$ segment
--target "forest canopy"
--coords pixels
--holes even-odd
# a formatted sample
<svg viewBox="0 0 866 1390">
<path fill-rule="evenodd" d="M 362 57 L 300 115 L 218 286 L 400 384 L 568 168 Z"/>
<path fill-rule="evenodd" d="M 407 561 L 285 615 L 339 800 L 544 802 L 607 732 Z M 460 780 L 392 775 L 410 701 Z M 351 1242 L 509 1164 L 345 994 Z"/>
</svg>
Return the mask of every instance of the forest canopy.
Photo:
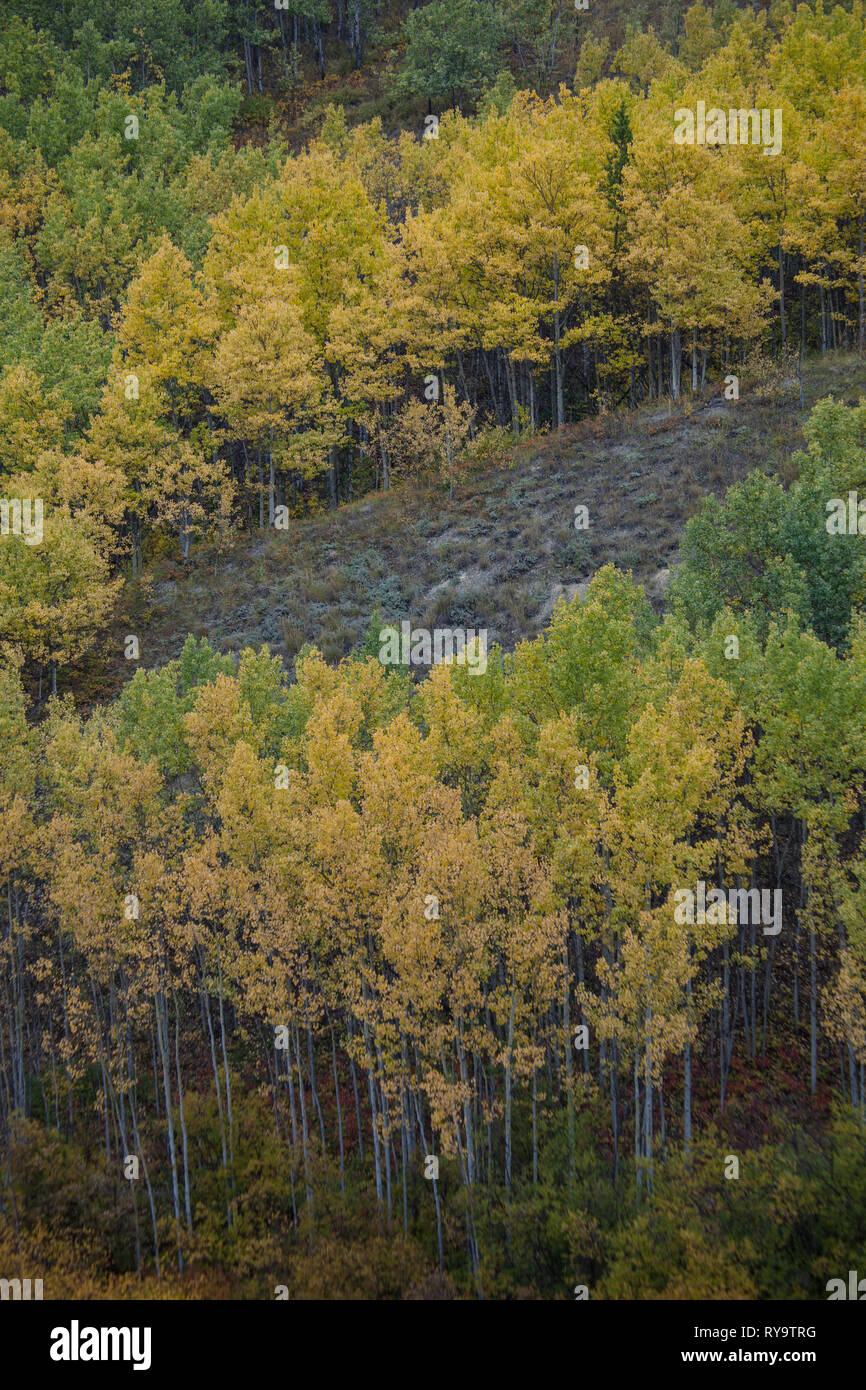
<svg viewBox="0 0 866 1390">
<path fill-rule="evenodd" d="M 551 0 L 435 0 L 417 8 L 365 0 L 14 3 L 0 28 L 0 1271 L 43 1269 L 52 1297 L 393 1298 L 814 1299 L 866 1257 L 866 506 L 866 399 L 804 401 L 807 364 L 853 358 L 859 385 L 866 346 L 866 29 L 863 5 L 674 6 L 665 17 L 567 14 Z M 222 644 L 177 625 L 174 659 L 155 664 L 123 637 L 134 672 L 112 696 L 92 684 L 127 613 L 147 614 L 156 566 L 171 555 L 183 577 L 230 553 L 254 587 L 262 538 L 283 537 L 288 556 L 311 522 L 416 483 L 444 526 L 463 481 L 485 468 L 504 494 L 521 441 L 567 451 L 578 425 L 688 420 L 698 404 L 734 410 L 746 383 L 774 399 L 799 394 L 796 449 L 768 437 L 761 467 L 738 466 L 689 514 L 670 496 L 680 535 L 669 589 L 653 602 L 626 565 L 605 565 L 553 602 L 531 640 L 484 645 L 484 661 L 383 662 L 377 594 L 366 639 L 331 661 L 321 641 L 298 641 L 291 671 L 268 644 Z M 612 434 L 611 471 L 635 461 Z"/>
</svg>

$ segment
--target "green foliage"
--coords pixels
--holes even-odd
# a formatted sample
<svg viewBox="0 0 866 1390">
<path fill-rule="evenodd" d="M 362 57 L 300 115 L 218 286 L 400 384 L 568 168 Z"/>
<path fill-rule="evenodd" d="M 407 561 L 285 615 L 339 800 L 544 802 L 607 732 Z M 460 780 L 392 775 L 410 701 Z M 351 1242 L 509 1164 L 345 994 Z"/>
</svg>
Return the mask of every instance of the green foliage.
<svg viewBox="0 0 866 1390">
<path fill-rule="evenodd" d="M 531 721 L 571 711 L 575 713 L 581 738 L 607 756 L 622 749 L 638 695 L 636 680 L 637 661 L 647 650 L 654 621 L 652 611 L 641 589 L 628 577 L 607 566 L 594 576 L 584 600 L 558 601 L 546 632 L 533 642 L 520 644 L 507 664 L 514 682 L 517 709 Z"/>
<path fill-rule="evenodd" d="M 184 739 L 182 720 L 184 709 L 177 691 L 176 670 L 168 666 L 159 671 L 138 670 L 123 690 L 120 702 L 119 734 L 122 746 L 131 748 L 142 762 L 154 757 L 165 776 L 174 776 L 186 770 L 190 763 L 190 755 Z"/>
<path fill-rule="evenodd" d="M 49 0 L 9 0 L 7 8 L 24 18 L 13 17 L 7 30 L 27 53 L 22 88 L 28 99 L 44 89 L 56 47 L 49 36 L 70 51 L 85 80 L 109 80 L 113 73 L 126 72 L 136 88 L 161 80 L 178 92 L 186 82 L 204 74 L 225 77 L 231 10 L 228 0 L 102 0 L 97 8 L 90 0 L 66 0 L 60 7 Z M 38 25 L 38 41 L 28 35 L 24 19 Z"/>
<path fill-rule="evenodd" d="M 24 259 L 5 229 L 0 229 L 0 368 L 16 365 L 23 361 L 32 361 L 39 349 L 42 328 L 41 317 L 36 307 Z"/>
<path fill-rule="evenodd" d="M 235 665 L 233 657 L 229 655 L 221 655 L 214 650 L 207 639 L 203 637 L 197 641 L 190 633 L 186 639 L 177 663 L 177 687 L 179 696 L 185 701 L 199 686 L 214 682 L 219 674 L 228 675 L 234 673 Z"/>
<path fill-rule="evenodd" d="M 432 0 L 429 4 L 410 12 L 404 23 L 405 51 L 399 74 L 395 82 L 395 93 L 427 99 L 438 106 L 477 101 L 486 86 L 493 84 L 499 70 L 499 50 L 502 34 L 498 13 L 482 0 Z"/>
<path fill-rule="evenodd" d="M 55 390 L 67 403 L 78 430 L 82 430 L 97 406 L 107 378 L 112 349 L 111 336 L 103 331 L 98 322 L 69 316 L 59 320 L 52 320 L 45 329 L 36 359 L 46 391 Z"/>
<path fill-rule="evenodd" d="M 683 563 L 671 585 L 671 607 L 695 628 L 710 626 L 724 606 L 737 613 L 751 609 L 765 638 L 771 622 L 784 622 L 788 613 L 838 649 L 844 646 L 854 605 L 863 599 L 866 581 L 862 540 L 857 536 L 829 534 L 826 527 L 828 498 L 847 497 L 847 490 L 866 480 L 866 453 L 857 441 L 862 436 L 862 414 L 826 403 L 816 407 L 806 431 L 811 445 L 808 454 L 795 456 L 803 475 L 786 491 L 778 481 L 756 471 L 728 490 L 724 500 L 708 497 L 697 517 L 687 523 L 682 543 Z"/>
<path fill-rule="evenodd" d="M 33 792 L 35 773 L 33 758 L 35 739 L 33 731 L 28 728 L 26 716 L 26 698 L 17 672 L 9 668 L 0 668 L 0 746 L 4 751 L 0 781 L 0 792 L 28 796 Z"/>
<path fill-rule="evenodd" d="M 612 147 L 605 160 L 605 195 L 611 208 L 619 214 L 622 210 L 622 192 L 623 172 L 628 161 L 632 135 L 631 123 L 629 119 L 628 106 L 624 95 L 613 111 L 609 131 Z"/>
<path fill-rule="evenodd" d="M 219 675 L 234 674 L 234 659 L 217 654 L 204 637 L 198 642 L 189 634 L 177 661 L 169 663 L 159 670 L 138 670 L 124 688 L 118 704 L 118 729 L 121 745 L 132 749 L 140 760 L 156 759 L 161 773 L 168 778 L 188 770 L 191 759 L 184 732 L 183 717 L 193 706 L 197 691 L 203 686 L 213 683 Z"/>
</svg>

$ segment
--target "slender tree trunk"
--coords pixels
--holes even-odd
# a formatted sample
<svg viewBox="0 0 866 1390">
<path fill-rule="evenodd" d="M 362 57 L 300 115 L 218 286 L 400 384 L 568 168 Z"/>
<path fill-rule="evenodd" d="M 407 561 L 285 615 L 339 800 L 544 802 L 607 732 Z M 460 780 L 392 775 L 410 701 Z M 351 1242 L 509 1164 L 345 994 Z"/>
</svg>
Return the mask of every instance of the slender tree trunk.
<svg viewBox="0 0 866 1390">
<path fill-rule="evenodd" d="M 810 941 L 810 1087 L 812 1095 L 816 1092 L 817 1086 L 817 968 L 816 935 L 814 927 L 810 927 Z"/>
<path fill-rule="evenodd" d="M 182 1154 L 184 1174 L 184 1200 L 187 1229 L 192 1232 L 192 1223 L 189 1180 L 188 1143 L 183 1098 L 182 1079 L 179 1043 L 179 1017 L 176 998 L 175 1002 L 175 1061 L 178 1096 L 179 1121 L 181 1130 Z"/>
<path fill-rule="evenodd" d="M 216 1053 L 214 1032 L 209 999 L 204 976 L 204 963 L 202 957 L 201 966 L 201 991 L 209 1039 L 211 1063 L 214 1076 L 220 1135 L 228 1230 L 232 1225 L 232 1209 L 229 1182 L 229 1169 L 222 1089 Z"/>
<path fill-rule="evenodd" d="M 163 1015 L 164 997 L 160 992 L 155 997 L 157 1041 L 162 1071 L 169 1152 L 170 1157 L 173 1207 L 176 1232 L 178 1270 L 182 1272 L 183 1266 L 183 1259 L 180 1238 L 180 1206 L 177 1162 L 169 1070 L 168 1053 L 167 1022 Z"/>
<path fill-rule="evenodd" d="M 564 407 L 563 374 L 561 343 L 561 325 L 559 301 L 560 271 L 558 254 L 554 254 L 554 343 L 555 387 L 556 391 L 555 408 L 556 412 L 555 419 L 556 427 L 561 428 L 564 424 Z"/>
<path fill-rule="evenodd" d="M 866 253 L 864 249 L 864 223 L 866 223 L 866 213 L 861 210 L 859 220 L 859 252 L 858 275 L 858 348 L 862 355 L 866 349 L 866 298 L 864 298 L 864 257 Z"/>
<path fill-rule="evenodd" d="M 437 1236 L 439 1263 L 440 1272 L 444 1271 L 444 1260 L 442 1222 L 438 1182 L 433 1176 L 430 1180 L 432 1185 L 437 1224 Z M 425 1135 L 421 1102 L 417 1091 L 413 1091 L 418 1126 L 425 1155 L 430 1154 L 431 1150 L 427 1143 Z"/>
<path fill-rule="evenodd" d="M 378 1204 L 381 1212 L 383 1200 L 383 1193 L 379 1138 L 377 1116 L 377 1109 L 373 1073 L 373 1060 L 370 1050 L 368 1028 L 365 1018 L 363 1025 L 364 1038 L 368 1061 L 367 1067 L 369 1096 L 371 1109 L 371 1125 L 374 1153 L 375 1178 Z"/>
<path fill-rule="evenodd" d="M 690 1041 L 686 1041 L 684 1048 L 684 1150 L 685 1161 L 688 1166 L 691 1161 L 692 1109 L 692 1050 Z M 692 1001 L 692 991 L 691 976 L 688 975 L 686 985 L 686 1017 L 687 1027 L 691 1024 Z M 689 953 L 690 959 L 692 954 L 692 944 L 690 939 L 689 944 Z"/>
<path fill-rule="evenodd" d="M 566 938 L 564 958 L 563 1016 L 565 1035 L 565 1069 L 569 1166 L 569 1180 L 573 1182 L 575 1174 L 575 1124 L 573 1078 L 573 1051 L 570 1018 L 570 991 L 568 938 Z M 586 1052 L 583 1052 L 584 1066 L 588 1065 Z M 580 951 L 580 944 L 578 939 L 578 954 Z M 578 957 L 579 963 L 581 959 L 580 953 Z"/>
<path fill-rule="evenodd" d="M 332 1056 L 336 1110 L 337 1114 L 340 1176 L 341 1191 L 345 1194 L 344 1147 L 342 1120 L 342 1112 L 337 1064 L 337 1058 L 335 1037 L 333 1025 L 329 1013 L 328 1020 L 332 1046 Z"/>
<path fill-rule="evenodd" d="M 674 401 L 679 401 L 681 393 L 681 354 L 680 329 L 675 327 L 671 320 L 670 345 L 671 387 L 671 394 Z"/>
<path fill-rule="evenodd" d="M 641 1166 L 641 1139 L 642 1135 L 639 1078 L 639 1068 L 640 1048 L 636 1043 L 634 1055 L 633 1086 L 634 1094 L 634 1140 L 636 1183 L 636 1187 L 639 1192 L 642 1187 L 643 1173 Z"/>
<path fill-rule="evenodd" d="M 647 1162 L 647 1189 L 652 1190 L 653 1170 L 653 1089 L 651 1039 L 652 1009 L 648 1006 L 646 1018 L 646 1033 L 644 1083 L 644 1145 Z"/>
<path fill-rule="evenodd" d="M 306 1195 L 308 1211 L 312 1211 L 313 1203 L 313 1192 L 311 1180 L 311 1172 L 309 1138 L 303 1076 L 301 1063 L 299 1037 L 297 1022 L 294 1021 L 291 1030 L 294 1043 L 295 1061 L 298 1083 L 297 1094 L 301 1125 L 302 1146 L 305 1175 Z M 309 1237 L 312 1241 L 312 1230 Z"/>
<path fill-rule="evenodd" d="M 509 1204 L 512 1180 L 512 1068 L 516 991 L 516 987 L 512 991 L 507 1043 L 507 1058 L 504 1071 L 505 1075 L 505 1176 L 506 1200 Z"/>
</svg>

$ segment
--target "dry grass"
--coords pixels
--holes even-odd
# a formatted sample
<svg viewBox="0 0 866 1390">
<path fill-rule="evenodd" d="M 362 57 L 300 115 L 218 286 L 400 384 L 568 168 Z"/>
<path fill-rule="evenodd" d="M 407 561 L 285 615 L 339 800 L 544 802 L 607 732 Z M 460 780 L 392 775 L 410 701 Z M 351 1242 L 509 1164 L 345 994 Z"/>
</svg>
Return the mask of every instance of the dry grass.
<svg viewBox="0 0 866 1390">
<path fill-rule="evenodd" d="M 776 468 L 790 482 L 790 454 L 803 444 L 798 395 L 789 391 L 779 399 L 758 398 L 741 384 L 741 400 L 726 403 L 716 391 L 686 410 L 664 401 L 638 411 L 588 421 L 511 446 L 511 467 L 480 466 L 459 475 L 452 502 L 443 490 L 412 483 L 294 524 L 290 532 L 241 537 L 225 556 L 196 554 L 190 572 L 166 557 L 152 565 L 142 588 L 129 587 L 102 666 L 102 685 L 115 687 L 128 677 L 128 663 L 121 661 L 123 632 L 139 633 L 144 664 L 153 667 L 177 655 L 190 630 L 226 651 L 247 642 L 268 643 L 289 666 L 304 641 L 313 641 L 334 661 L 363 639 L 374 610 L 387 622 L 408 618 L 416 624 L 482 626 L 507 648 L 538 631 L 542 611 L 554 585 L 578 582 L 610 560 L 651 587 L 656 604 L 663 602 L 656 578 L 675 561 L 683 525 L 711 491 L 718 495 L 753 467 Z M 806 364 L 806 409 L 827 393 L 853 404 L 866 387 L 862 365 L 855 356 Z M 590 509 L 589 532 L 574 531 L 574 506 L 581 502 Z"/>
</svg>

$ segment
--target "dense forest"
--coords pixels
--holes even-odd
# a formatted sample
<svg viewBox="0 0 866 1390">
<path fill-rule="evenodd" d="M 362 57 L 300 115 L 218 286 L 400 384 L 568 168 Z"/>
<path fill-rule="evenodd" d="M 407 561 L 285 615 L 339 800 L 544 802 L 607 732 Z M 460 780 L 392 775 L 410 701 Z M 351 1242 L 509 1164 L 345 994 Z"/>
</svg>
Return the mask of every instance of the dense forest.
<svg viewBox="0 0 866 1390">
<path fill-rule="evenodd" d="M 46 1298 L 816 1299 L 866 1260 L 866 15 L 862 4 L 617 6 L 612 0 L 434 0 L 413 9 L 394 0 L 130 0 L 6 0 L 0 42 L 0 1276 L 43 1278 Z M 313 527 L 411 488 L 444 527 L 479 475 L 510 488 L 518 449 L 569 449 L 579 427 L 616 433 L 659 417 L 684 423 L 711 398 L 720 413 L 795 398 L 795 447 L 767 437 L 764 459 L 694 506 L 673 494 L 679 549 L 666 592 L 651 599 L 626 565 L 601 564 L 522 641 L 476 641 L 442 661 L 393 584 L 370 589 L 367 636 L 336 652 L 302 639 L 290 656 L 176 631 L 175 657 L 155 666 L 128 622 L 169 556 L 182 576 L 232 561 L 255 586 L 261 538 L 292 553 Z M 538 545 L 586 556 L 590 514 L 575 444 L 565 525 Z M 854 388 L 805 402 L 810 371 L 840 363 Z M 612 534 L 623 543 L 642 523 L 636 507 Z M 410 633 L 386 660 L 385 633 Z"/>
</svg>

